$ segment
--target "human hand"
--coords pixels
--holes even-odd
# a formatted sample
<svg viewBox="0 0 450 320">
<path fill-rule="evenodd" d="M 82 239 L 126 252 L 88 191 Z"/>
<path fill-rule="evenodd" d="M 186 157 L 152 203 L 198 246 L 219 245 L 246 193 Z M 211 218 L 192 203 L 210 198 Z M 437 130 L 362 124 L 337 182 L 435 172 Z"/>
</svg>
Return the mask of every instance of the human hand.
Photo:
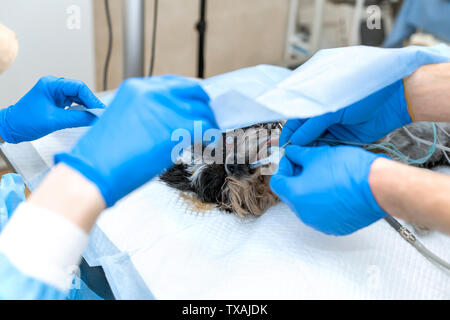
<svg viewBox="0 0 450 320">
<path fill-rule="evenodd" d="M 79 104 L 87 108 L 104 108 L 104 104 L 99 100 L 83 82 L 75 80 L 47 76 L 40 79 L 32 89 L 21 99 L 16 104 L 4 109 L 0 110 L 0 134 L 4 141 L 11 143 L 16 143 L 38 139 L 54 131 L 67 128 L 87 126 L 97 119 L 93 114 L 80 110 L 68 110 L 64 109 L 74 103 Z"/>
<path fill-rule="evenodd" d="M 55 162 L 62 162 L 78 171 L 98 187 L 108 207 L 124 196 L 145 183 L 172 164 L 171 151 L 178 141 L 171 141 L 173 131 L 180 128 L 186 129 L 193 137 L 194 121 L 202 121 L 202 129 L 206 130 L 216 125 L 214 116 L 208 105 L 209 97 L 195 81 L 177 76 L 164 76 L 144 79 L 134 79 L 126 80 L 120 87 L 115 98 L 102 116 L 92 128 L 83 136 L 70 152 L 56 155 Z"/>
<path fill-rule="evenodd" d="M 334 235 L 346 235 L 365 227 L 387 215 L 377 203 L 372 193 L 369 183 L 369 175 L 372 163 L 380 156 L 356 147 L 345 146 L 331 147 L 327 146 L 311 147 L 287 146 L 286 151 L 286 156 L 282 158 L 277 173 L 271 177 L 270 184 L 272 189 L 304 223 L 324 233 Z"/>
<path fill-rule="evenodd" d="M 382 138 L 392 131 L 413 121 L 409 111 L 403 81 L 400 80 L 345 108 L 333 113 L 329 113 L 319 116 L 307 119 L 299 119 L 287 121 L 282 131 L 280 138 L 280 146 L 289 141 L 295 145 L 307 145 L 319 138 L 353 142 L 370 143 L 374 142 Z"/>
</svg>

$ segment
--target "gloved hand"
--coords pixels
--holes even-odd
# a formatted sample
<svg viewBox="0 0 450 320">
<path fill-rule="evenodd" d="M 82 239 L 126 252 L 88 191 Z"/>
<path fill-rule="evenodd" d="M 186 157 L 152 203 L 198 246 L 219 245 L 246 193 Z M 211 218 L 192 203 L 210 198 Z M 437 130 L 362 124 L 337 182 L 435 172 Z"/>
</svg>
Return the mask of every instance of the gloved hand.
<svg viewBox="0 0 450 320">
<path fill-rule="evenodd" d="M 90 130 L 83 136 L 70 152 L 56 155 L 55 162 L 63 162 L 78 171 L 98 187 L 108 207 L 132 191 L 145 183 L 172 164 L 171 153 L 173 148 L 178 142 L 171 139 L 173 131 L 177 129 L 184 129 L 191 137 L 189 144 L 193 139 L 194 121 L 202 121 L 202 132 L 216 126 L 214 115 L 208 106 L 209 98 L 196 81 L 177 76 L 164 76 L 144 79 L 134 79 L 126 80 L 120 87 L 116 96 L 102 116 Z"/>
<path fill-rule="evenodd" d="M 387 215 L 378 205 L 373 195 L 368 181 L 371 166 L 375 159 L 380 156 L 356 147 L 344 146 L 332 147 L 328 146 L 310 147 L 288 146 L 286 150 L 286 156 L 281 159 L 277 173 L 271 177 L 270 184 L 272 189 L 304 223 L 324 233 L 334 235 L 346 235 L 365 227 Z"/>
<path fill-rule="evenodd" d="M 407 102 L 404 89 L 403 81 L 400 80 L 353 104 L 336 112 L 322 115 L 304 120 L 291 120 L 287 121 L 282 131 L 280 138 L 280 145 L 284 144 L 290 140 L 292 144 L 299 145 L 307 145 L 319 138 L 324 138 L 336 140 L 367 143 L 372 143 L 382 138 L 394 130 L 410 123 L 413 121 L 408 111 Z"/>
<path fill-rule="evenodd" d="M 4 109 L 0 110 L 0 134 L 4 141 L 11 143 L 17 143 L 37 139 L 57 130 L 68 128 L 86 126 L 90 125 L 96 118 L 93 114 L 80 110 L 66 110 L 65 107 L 69 106 L 74 102 L 88 108 L 104 108 L 104 104 L 97 98 L 83 82 L 79 81 L 49 76 L 40 79 L 34 87 L 16 104 Z"/>
</svg>

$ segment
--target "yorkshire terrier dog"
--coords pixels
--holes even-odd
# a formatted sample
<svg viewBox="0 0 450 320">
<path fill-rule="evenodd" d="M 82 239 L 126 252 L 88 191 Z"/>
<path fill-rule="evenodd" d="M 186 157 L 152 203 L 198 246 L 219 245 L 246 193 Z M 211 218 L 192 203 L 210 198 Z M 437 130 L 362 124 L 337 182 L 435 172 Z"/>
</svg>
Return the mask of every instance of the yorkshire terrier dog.
<svg viewBox="0 0 450 320">
<path fill-rule="evenodd" d="M 283 122 L 275 122 L 271 123 L 260 124 L 222 134 L 222 141 L 218 142 L 220 146 L 215 148 L 201 144 L 184 151 L 182 155 L 175 164 L 161 175 L 160 179 L 168 185 L 181 191 L 193 193 L 199 201 L 216 204 L 220 208 L 240 216 L 261 215 L 279 200 L 269 187 L 270 174 L 266 173 L 275 170 L 276 164 L 272 164 L 270 168 L 264 167 L 252 169 L 250 164 L 257 160 L 267 156 L 268 150 L 272 145 L 278 145 L 278 139 L 282 128 Z M 394 144 L 405 156 L 411 159 L 419 159 L 426 155 L 434 136 L 431 123 L 421 122 L 408 125 L 389 134 L 377 143 L 388 142 Z M 429 168 L 442 164 L 450 164 L 447 154 L 440 149 L 436 149 L 432 156 L 424 163 L 418 166 Z M 437 123 L 437 144 L 450 148 L 450 137 L 447 133 L 450 129 L 450 123 Z M 218 156 L 216 152 L 222 152 Z M 418 137 L 419 141 L 413 137 Z"/>
<path fill-rule="evenodd" d="M 199 146 L 192 146 L 190 150 L 186 150 L 177 162 L 160 176 L 161 180 L 170 186 L 184 192 L 193 192 L 200 201 L 215 204 L 220 208 L 240 216 L 255 215 L 260 215 L 279 200 L 269 187 L 270 176 L 266 173 L 275 170 L 274 166 L 252 169 L 249 164 L 267 156 L 268 148 L 273 145 L 277 145 L 282 126 L 281 122 L 275 122 L 256 125 L 224 133 L 218 146 L 210 147 L 203 144 Z M 222 152 L 218 156 L 216 152 Z M 223 161 L 213 161 L 218 159 Z M 267 171 L 263 174 L 263 169 Z"/>
</svg>

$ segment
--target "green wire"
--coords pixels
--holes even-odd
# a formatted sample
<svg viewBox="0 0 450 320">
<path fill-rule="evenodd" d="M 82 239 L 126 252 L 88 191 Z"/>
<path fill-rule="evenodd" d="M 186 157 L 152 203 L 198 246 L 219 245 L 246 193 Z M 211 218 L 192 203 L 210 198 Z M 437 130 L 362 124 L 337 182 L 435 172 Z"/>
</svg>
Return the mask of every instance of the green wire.
<svg viewBox="0 0 450 320">
<path fill-rule="evenodd" d="M 352 145 L 364 147 L 368 150 L 380 149 L 398 158 L 403 162 L 410 164 L 422 164 L 428 161 L 433 154 L 436 150 L 437 140 L 437 134 L 436 125 L 433 121 L 431 124 L 433 131 L 433 142 L 428 150 L 427 154 L 423 157 L 419 159 L 411 159 L 405 155 L 393 144 L 388 142 L 376 144 L 368 144 L 356 142 L 338 140 L 336 139 L 321 138 L 317 139 L 317 141 L 329 143 L 335 145 L 343 144 L 348 145 Z"/>
</svg>

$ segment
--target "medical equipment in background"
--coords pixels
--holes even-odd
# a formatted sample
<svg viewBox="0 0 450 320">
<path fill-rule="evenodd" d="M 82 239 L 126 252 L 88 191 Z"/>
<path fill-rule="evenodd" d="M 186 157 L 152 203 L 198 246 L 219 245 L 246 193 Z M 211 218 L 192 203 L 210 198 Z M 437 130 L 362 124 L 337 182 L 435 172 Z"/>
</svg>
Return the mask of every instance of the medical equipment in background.
<svg viewBox="0 0 450 320">
<path fill-rule="evenodd" d="M 430 0 L 426 1 L 416 0 L 405 0 L 395 22 L 392 32 L 388 37 L 383 45 L 385 47 L 400 47 L 403 45 L 403 41 L 407 41 L 415 32 L 420 31 L 430 34 L 436 37 L 440 40 L 450 42 L 450 0 Z"/>
<path fill-rule="evenodd" d="M 158 0 L 154 0 L 153 17 L 152 37 L 151 50 L 150 58 L 149 71 L 148 76 L 152 76 L 153 74 L 155 56 L 156 42 L 157 21 L 158 11 Z"/>
<path fill-rule="evenodd" d="M 196 28 L 198 32 L 198 51 L 197 72 L 197 78 L 204 78 L 204 62 L 205 46 L 206 24 L 206 0 L 200 0 L 200 5 L 199 20 L 196 25 Z"/>
<path fill-rule="evenodd" d="M 314 10 L 313 23 L 309 37 L 303 32 L 298 33 L 296 30 L 297 28 L 297 21 L 299 6 L 299 0 L 290 0 L 289 3 L 287 27 L 285 45 L 284 61 L 288 65 L 301 63 L 305 61 L 316 52 L 318 51 L 320 39 L 322 33 L 324 8 L 326 0 L 316 0 L 314 3 Z"/>
<path fill-rule="evenodd" d="M 123 75 L 124 79 L 132 77 L 140 77 L 144 76 L 145 39 L 144 37 L 145 29 L 145 19 L 144 0 L 123 0 L 122 5 L 123 31 Z"/>
<path fill-rule="evenodd" d="M 122 12 L 123 26 L 122 30 L 123 38 L 123 78 L 140 77 L 144 77 L 145 55 L 145 11 L 144 0 L 122 0 Z M 104 66 L 103 85 L 103 90 L 107 91 L 107 81 L 111 55 L 112 51 L 113 35 L 110 7 L 109 6 L 109 0 L 104 0 L 105 12 L 108 30 L 108 48 Z M 154 8 L 153 25 L 151 53 L 149 71 L 149 76 L 153 74 L 155 52 L 156 32 L 158 5 L 158 0 L 154 0 Z"/>
<path fill-rule="evenodd" d="M 113 41 L 113 33 L 111 21 L 111 17 L 109 5 L 109 0 L 104 0 L 105 12 L 108 29 L 108 44 L 107 53 L 104 65 L 103 82 L 103 91 L 107 91 L 107 82 L 110 60 L 112 51 Z"/>
<path fill-rule="evenodd" d="M 392 23 L 391 15 L 390 4 L 398 1 L 392 0 L 385 1 L 383 0 L 376 1 L 356 0 L 314 0 L 314 6 L 312 24 L 309 28 L 299 28 L 298 13 L 299 15 L 300 0 L 290 0 L 288 12 L 284 57 L 284 64 L 288 66 L 293 65 L 298 65 L 304 62 L 321 48 L 321 43 L 323 36 L 323 30 L 325 23 L 325 9 L 327 2 L 338 4 L 342 4 L 353 5 L 354 8 L 353 13 L 350 36 L 346 45 L 357 45 L 361 43 L 361 23 L 365 16 L 366 6 L 376 4 L 386 3 L 387 5 L 380 6 L 381 12 L 383 16 L 382 19 L 385 29 L 389 31 Z"/>
<path fill-rule="evenodd" d="M 420 242 L 417 238 L 412 232 L 393 217 L 389 215 L 383 219 L 400 234 L 400 236 L 413 246 L 417 251 L 430 261 L 442 267 L 448 271 L 450 271 L 450 264 L 432 252 Z"/>
<path fill-rule="evenodd" d="M 122 0 L 123 38 L 123 78 L 126 79 L 132 77 L 141 77 L 146 76 L 144 71 L 145 63 L 145 4 L 144 0 Z M 197 78 L 204 78 L 205 51 L 206 19 L 206 0 L 199 0 L 199 19 L 195 26 L 198 34 Z M 103 85 L 103 90 L 107 91 L 107 81 L 111 55 L 112 50 L 113 36 L 110 7 L 109 6 L 109 0 L 104 0 L 104 4 L 107 24 L 108 28 L 108 48 L 104 66 Z M 155 57 L 158 8 L 158 0 L 153 0 L 153 22 L 150 59 L 148 77 L 153 75 Z"/>
</svg>

